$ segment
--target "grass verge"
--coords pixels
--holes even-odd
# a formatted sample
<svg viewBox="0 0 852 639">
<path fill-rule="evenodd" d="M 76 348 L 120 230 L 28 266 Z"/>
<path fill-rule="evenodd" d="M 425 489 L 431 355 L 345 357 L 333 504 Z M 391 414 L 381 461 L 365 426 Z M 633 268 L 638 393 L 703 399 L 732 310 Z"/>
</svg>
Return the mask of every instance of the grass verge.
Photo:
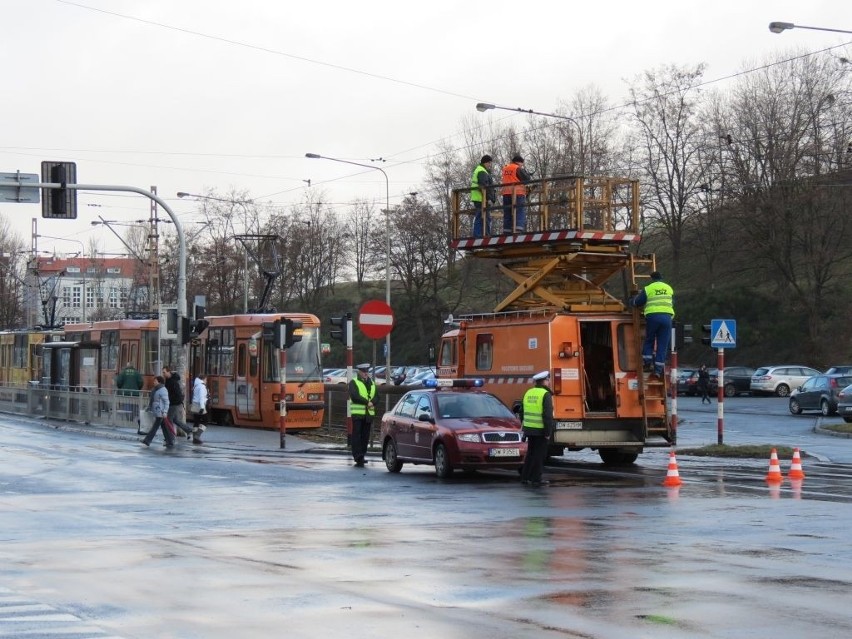
<svg viewBox="0 0 852 639">
<path fill-rule="evenodd" d="M 765 445 L 746 445 L 732 446 L 724 445 L 710 445 L 699 448 L 695 448 L 677 449 L 677 455 L 684 455 L 714 457 L 746 458 L 769 459 L 772 448 L 775 448 L 779 458 L 792 458 L 793 452 L 792 447 Z"/>
<path fill-rule="evenodd" d="M 840 424 L 822 425 L 821 428 L 835 432 L 847 434 L 852 434 L 852 424 L 846 423 Z"/>
</svg>

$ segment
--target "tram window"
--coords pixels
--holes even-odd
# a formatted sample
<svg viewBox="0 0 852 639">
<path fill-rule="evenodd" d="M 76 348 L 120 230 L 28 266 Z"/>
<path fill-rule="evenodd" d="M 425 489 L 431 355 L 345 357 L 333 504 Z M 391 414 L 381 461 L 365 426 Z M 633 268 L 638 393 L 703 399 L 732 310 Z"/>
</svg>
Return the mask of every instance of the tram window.
<svg viewBox="0 0 852 639">
<path fill-rule="evenodd" d="M 158 359 L 159 334 L 158 331 L 142 331 L 142 348 L 141 357 L 142 361 L 140 362 L 141 370 L 146 371 L 148 374 L 157 375 L 161 373 L 162 364 Z M 169 362 L 169 359 L 165 359 L 164 362 Z"/>
<path fill-rule="evenodd" d="M 138 342 L 134 342 L 130 344 L 130 361 L 138 368 Z"/>
<path fill-rule="evenodd" d="M 246 355 L 247 351 L 245 343 L 241 343 L 238 348 L 237 363 L 237 376 L 245 379 L 246 373 Z"/>
<path fill-rule="evenodd" d="M 120 347 L 121 356 L 120 359 L 121 363 L 120 366 L 123 367 L 130 362 L 128 355 L 128 348 L 129 348 L 127 343 L 123 343 Z"/>
<path fill-rule="evenodd" d="M 102 365 L 104 370 L 118 370 L 118 331 L 104 331 L 101 336 L 103 359 Z M 126 364 L 126 361 L 121 365 Z"/>
<path fill-rule="evenodd" d="M 255 355 L 250 355 L 249 362 L 249 373 L 252 378 L 256 378 L 258 374 L 258 357 L 255 353 Z"/>
</svg>

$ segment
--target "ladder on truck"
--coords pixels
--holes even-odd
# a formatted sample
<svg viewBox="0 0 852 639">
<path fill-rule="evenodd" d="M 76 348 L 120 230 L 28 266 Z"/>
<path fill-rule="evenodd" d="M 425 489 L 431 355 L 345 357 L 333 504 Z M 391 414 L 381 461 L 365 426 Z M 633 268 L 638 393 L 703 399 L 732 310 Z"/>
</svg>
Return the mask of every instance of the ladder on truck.
<svg viewBox="0 0 852 639">
<path fill-rule="evenodd" d="M 665 400 L 666 381 L 653 379 L 642 371 L 642 348 L 646 325 L 640 308 L 628 309 L 626 300 L 614 296 L 605 286 L 620 274 L 624 293 L 637 294 L 640 282 L 647 280 L 655 269 L 655 256 L 638 256 L 630 248 L 639 241 L 639 185 L 637 180 L 614 177 L 561 176 L 530 181 L 524 224 L 518 232 L 518 214 L 512 209 L 514 234 L 488 235 L 489 224 L 483 219 L 483 237 L 473 237 L 473 220 L 476 215 L 500 217 L 497 224 L 491 224 L 490 228 L 503 228 L 503 206 L 491 206 L 480 212 L 469 199 L 472 188 L 454 189 L 451 203 L 450 246 L 475 257 L 494 260 L 499 271 L 514 283 L 514 288 L 494 308 L 494 313 L 512 310 L 552 310 L 575 313 L 631 312 L 634 338 L 631 348 L 636 365 L 645 434 L 668 435 L 667 424 L 650 423 L 648 406 Z"/>
</svg>

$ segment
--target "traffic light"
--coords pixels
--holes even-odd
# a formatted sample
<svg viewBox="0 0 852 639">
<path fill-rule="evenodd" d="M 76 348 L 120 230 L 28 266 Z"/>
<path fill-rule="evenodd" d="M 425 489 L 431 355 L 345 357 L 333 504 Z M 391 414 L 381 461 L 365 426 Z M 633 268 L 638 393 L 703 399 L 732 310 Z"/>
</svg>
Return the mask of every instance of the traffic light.
<svg viewBox="0 0 852 639">
<path fill-rule="evenodd" d="M 702 332 L 708 336 L 702 338 L 702 344 L 710 346 L 712 341 L 711 334 L 711 324 L 703 324 L 702 327 Z"/>
<path fill-rule="evenodd" d="M 330 332 L 331 338 L 336 339 L 345 345 L 346 343 L 346 327 L 347 319 L 352 316 L 348 312 L 344 315 L 330 318 L 331 327 L 340 327 L 338 328 L 333 328 Z"/>
<path fill-rule="evenodd" d="M 266 322 L 262 323 L 262 337 L 263 341 L 267 341 L 274 342 L 277 334 L 277 321 L 275 322 Z"/>
<path fill-rule="evenodd" d="M 41 179 L 43 183 L 59 183 L 63 187 L 58 189 L 42 189 L 42 217 L 54 219 L 77 219 L 77 196 L 76 189 L 65 188 L 66 184 L 76 184 L 76 164 L 72 162 L 62 162 L 42 161 L 41 166 Z"/>
<path fill-rule="evenodd" d="M 675 346 L 677 350 L 683 349 L 685 345 L 693 342 L 692 332 L 693 328 L 691 324 L 685 324 L 677 321 L 673 324 L 675 331 Z"/>
<path fill-rule="evenodd" d="M 296 343 L 302 340 L 302 334 L 296 334 L 296 331 L 301 329 L 303 325 L 300 320 L 294 320 L 287 318 L 283 319 L 284 337 L 283 344 L 284 348 L 290 348 Z"/>
<path fill-rule="evenodd" d="M 180 327 L 181 325 L 180 336 L 181 344 L 184 345 L 191 341 L 191 321 L 188 317 L 182 316 L 180 318 Z"/>
</svg>

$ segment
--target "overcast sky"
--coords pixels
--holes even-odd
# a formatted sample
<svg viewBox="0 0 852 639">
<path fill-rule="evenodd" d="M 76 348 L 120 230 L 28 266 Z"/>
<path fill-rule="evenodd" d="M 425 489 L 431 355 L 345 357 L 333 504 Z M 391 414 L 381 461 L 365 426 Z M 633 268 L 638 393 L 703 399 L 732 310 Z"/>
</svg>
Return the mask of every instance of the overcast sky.
<svg viewBox="0 0 852 639">
<path fill-rule="evenodd" d="M 628 79 L 662 64 L 708 63 L 705 81 L 728 76 L 783 51 L 814 51 L 852 41 L 852 36 L 800 29 L 776 35 L 768 32 L 769 21 L 852 30 L 852 2 L 839 0 L 717 0 L 713 3 L 680 1 L 449 1 L 239 0 L 0 0 L 2 87 L 0 94 L 0 172 L 38 173 L 41 160 L 76 161 L 78 183 L 156 186 L 184 221 L 190 222 L 198 205 L 176 198 L 176 192 L 247 190 L 252 199 L 285 204 L 303 201 L 308 178 L 340 206 L 357 198 L 384 200 L 384 180 L 379 172 L 303 157 L 307 151 L 369 164 L 373 158 L 389 174 L 391 204 L 418 186 L 426 158 L 443 138 L 459 145 L 462 118 L 477 117 L 476 101 L 552 112 L 586 86 L 598 85 L 615 105 L 626 100 Z M 149 201 L 139 196 L 82 193 L 78 221 L 41 220 L 39 205 L 0 203 L 0 209 L 29 246 L 32 217 L 38 217 L 38 233 L 87 241 L 94 233 L 109 251 L 116 248 L 106 229 L 89 225 L 98 215 L 117 220 L 148 218 Z M 73 242 L 39 239 L 39 249 L 78 250 Z"/>
</svg>

